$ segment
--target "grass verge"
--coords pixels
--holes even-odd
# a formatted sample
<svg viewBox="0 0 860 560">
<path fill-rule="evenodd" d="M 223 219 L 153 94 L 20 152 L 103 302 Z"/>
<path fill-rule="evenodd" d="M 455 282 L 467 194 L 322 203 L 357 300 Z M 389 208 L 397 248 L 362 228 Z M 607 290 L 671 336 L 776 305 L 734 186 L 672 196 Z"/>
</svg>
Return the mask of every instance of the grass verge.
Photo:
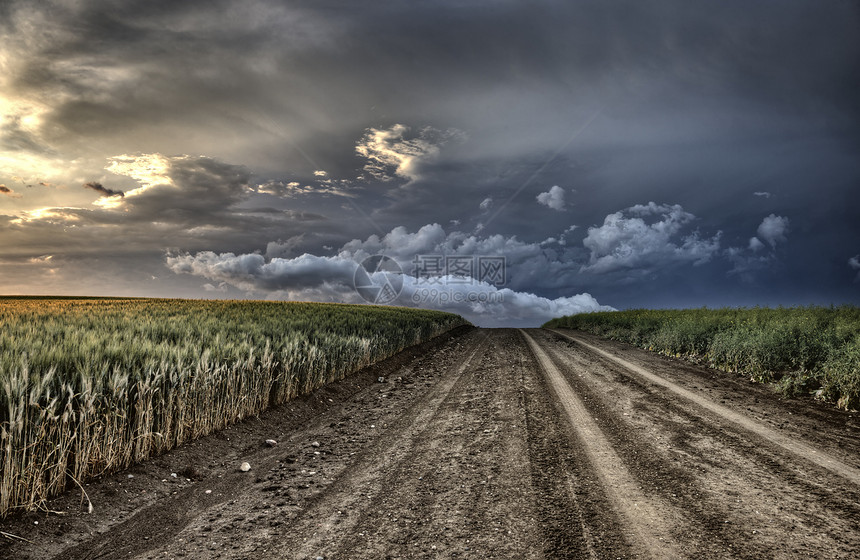
<svg viewBox="0 0 860 560">
<path fill-rule="evenodd" d="M 835 307 L 759 308 L 742 309 L 636 310 L 572 315 L 551 320 L 543 326 L 549 328 L 570 328 L 625 342 L 672 357 L 682 358 L 714 368 L 747 376 L 754 381 L 774 383 L 785 396 L 809 394 L 845 409 L 860 408 L 860 308 L 849 306 Z"/>
</svg>

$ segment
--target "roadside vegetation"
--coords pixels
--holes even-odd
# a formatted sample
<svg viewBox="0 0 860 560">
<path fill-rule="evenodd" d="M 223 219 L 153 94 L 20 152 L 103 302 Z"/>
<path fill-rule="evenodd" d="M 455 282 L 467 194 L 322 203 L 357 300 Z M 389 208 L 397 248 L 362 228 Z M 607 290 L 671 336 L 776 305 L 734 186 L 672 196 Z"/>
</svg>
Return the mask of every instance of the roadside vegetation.
<svg viewBox="0 0 860 560">
<path fill-rule="evenodd" d="M 450 313 L 401 308 L 354 305 L 269 302 L 120 299 L 0 298 L 0 517 L 15 508 L 34 508 L 69 487 L 122 468 L 280 404 L 467 322 Z"/>
<path fill-rule="evenodd" d="M 554 319 L 545 324 L 545 328 L 570 328 L 628 343 L 669 356 L 682 358 L 728 372 L 738 373 L 760 382 L 775 382 L 780 391 L 788 397 L 811 393 L 817 398 L 831 402 L 844 409 L 860 409 L 860 308 L 849 306 L 836 307 L 759 308 L 743 309 L 637 310 L 581 314 Z"/>
</svg>

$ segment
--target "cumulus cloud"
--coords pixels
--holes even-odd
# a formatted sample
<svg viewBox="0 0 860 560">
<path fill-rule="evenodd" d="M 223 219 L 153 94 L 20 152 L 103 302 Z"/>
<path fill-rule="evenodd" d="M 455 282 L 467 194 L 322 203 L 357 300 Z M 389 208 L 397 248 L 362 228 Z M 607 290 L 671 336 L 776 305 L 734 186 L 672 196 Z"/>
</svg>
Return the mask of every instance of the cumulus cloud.
<svg viewBox="0 0 860 560">
<path fill-rule="evenodd" d="M 323 257 L 306 254 L 293 258 L 266 258 L 259 254 L 238 255 L 231 253 L 205 252 L 168 256 L 165 263 L 174 273 L 195 275 L 211 281 L 203 286 L 208 291 L 224 291 L 228 285 L 250 293 L 282 299 L 363 303 L 363 299 L 354 286 L 358 262 L 342 254 L 331 257 Z M 390 284 L 403 287 L 399 295 L 391 304 L 444 310 L 460 314 L 476 324 L 487 326 L 518 325 L 539 325 L 553 317 L 578 313 L 614 309 L 602 305 L 588 293 L 550 299 L 527 292 L 518 292 L 469 277 L 444 275 L 417 278 L 408 274 L 391 272 L 377 272 L 371 276 L 376 285 Z"/>
<path fill-rule="evenodd" d="M 750 238 L 748 248 L 754 252 L 756 252 L 764 248 L 766 246 L 756 237 Z"/>
<path fill-rule="evenodd" d="M 498 288 L 485 282 L 473 280 L 465 283 L 460 279 L 454 280 L 449 277 L 433 278 L 431 282 L 423 282 L 407 275 L 404 279 L 403 290 L 399 299 L 405 305 L 413 305 L 457 313 L 475 324 L 488 327 L 509 326 L 538 326 L 555 317 L 599 311 L 615 311 L 613 307 L 602 305 L 587 292 L 566 297 L 546 298 L 524 291 L 515 291 L 508 288 Z"/>
<path fill-rule="evenodd" d="M 767 269 L 776 261 L 776 257 L 771 253 L 762 254 L 757 253 L 758 249 L 753 249 L 753 239 L 757 241 L 757 238 L 752 238 L 749 249 L 745 250 L 739 247 L 730 247 L 726 249 L 725 255 L 733 267 L 727 272 L 727 276 L 734 276 L 739 278 L 745 282 L 751 283 L 755 281 L 757 273 Z M 759 240 L 757 247 L 765 247 Z"/>
<path fill-rule="evenodd" d="M 853 270 L 860 271 L 860 254 L 853 257 L 849 258 L 848 263 L 849 267 Z M 855 281 L 860 281 L 860 273 L 859 271 L 856 277 L 855 276 Z"/>
<path fill-rule="evenodd" d="M 540 286 L 540 280 L 552 277 L 569 287 L 572 283 L 565 275 L 566 271 L 576 274 L 576 263 L 565 263 L 559 255 L 542 247 L 554 239 L 538 243 L 529 243 L 499 235 L 480 237 L 459 232 L 447 232 L 438 224 L 427 224 L 413 233 L 404 227 L 396 227 L 383 236 L 373 235 L 364 240 L 355 239 L 344 244 L 334 256 L 319 256 L 306 253 L 293 257 L 302 241 L 301 237 L 269 244 L 265 254 L 218 253 L 207 251 L 167 256 L 166 264 L 174 273 L 202 277 L 213 287 L 230 286 L 249 293 L 282 299 L 322 301 L 364 302 L 354 285 L 357 264 L 377 255 L 385 255 L 399 264 L 400 273 L 395 284 L 403 287 L 400 296 L 393 304 L 447 310 L 461 314 L 477 324 L 491 326 L 512 325 L 538 325 L 555 316 L 583 312 L 613 309 L 602 305 L 587 293 L 546 297 L 534 294 L 533 288 L 517 288 L 517 286 Z M 504 257 L 501 278 L 485 276 L 477 265 L 480 257 Z M 436 267 L 418 269 L 420 258 L 438 258 Z M 457 259 L 467 267 L 455 271 L 451 263 Z M 386 278 L 373 277 L 380 285 Z M 391 275 L 392 271 L 375 273 Z"/>
<path fill-rule="evenodd" d="M 753 195 L 758 197 L 769 198 L 772 196 L 770 192 L 764 191 L 757 191 L 753 193 Z"/>
<path fill-rule="evenodd" d="M 493 201 L 492 197 L 486 197 L 479 205 L 480 210 L 485 211 L 492 207 L 493 203 Z"/>
<path fill-rule="evenodd" d="M 579 270 L 580 263 L 574 259 L 545 246 L 546 239 L 534 242 L 526 242 L 517 237 L 498 234 L 486 236 L 458 231 L 447 232 L 439 223 L 426 224 L 413 233 L 403 226 L 394 228 L 384 236 L 372 235 L 364 240 L 355 239 L 343 245 L 338 254 L 359 262 L 371 255 L 383 254 L 397 260 L 405 270 L 414 270 L 416 255 L 433 255 L 451 257 L 486 257 L 501 256 L 505 257 L 506 279 L 507 285 L 514 290 L 563 289 L 572 283 Z"/>
<path fill-rule="evenodd" d="M 789 228 L 789 219 L 771 214 L 763 219 L 757 230 L 757 235 L 750 238 L 747 247 L 731 247 L 725 250 L 725 257 L 733 264 L 728 273 L 729 276 L 737 276 L 746 282 L 753 282 L 758 272 L 769 268 L 779 261 L 775 249 L 778 243 L 786 241 Z M 769 244 L 771 251 L 765 251 Z"/>
<path fill-rule="evenodd" d="M 421 164 L 437 156 L 442 146 L 451 139 L 463 134 L 453 129 L 442 131 L 429 127 L 421 128 L 416 135 L 409 137 L 410 127 L 400 124 L 396 124 L 387 129 L 369 128 L 356 145 L 356 153 L 367 160 L 364 169 L 370 176 L 383 181 L 389 181 L 397 177 L 413 181 L 419 178 Z"/>
<path fill-rule="evenodd" d="M 566 192 L 560 187 L 556 185 L 551 187 L 549 191 L 538 194 L 536 200 L 541 204 L 555 210 L 560 211 L 564 211 L 565 202 L 564 197 Z"/>
<path fill-rule="evenodd" d="M 648 270 L 673 264 L 689 262 L 698 265 L 709 261 L 719 250 L 721 233 L 703 239 L 697 231 L 681 236 L 682 229 L 696 219 L 679 205 L 658 205 L 650 201 L 648 205 L 637 205 L 606 216 L 603 225 L 589 228 L 583 244 L 590 252 L 589 262 L 581 270 L 596 273 L 605 273 L 628 269 Z"/>
<path fill-rule="evenodd" d="M 100 183 L 96 182 L 88 182 L 83 185 L 83 187 L 92 190 L 96 192 L 101 196 L 112 197 L 119 197 L 124 198 L 125 194 L 123 191 L 115 190 L 110 189 L 105 187 Z"/>
<path fill-rule="evenodd" d="M 789 218 L 778 216 L 771 214 L 764 218 L 757 230 L 758 235 L 761 239 L 769 244 L 774 248 L 779 242 L 783 242 L 787 240 L 787 234 L 789 230 Z"/>
</svg>

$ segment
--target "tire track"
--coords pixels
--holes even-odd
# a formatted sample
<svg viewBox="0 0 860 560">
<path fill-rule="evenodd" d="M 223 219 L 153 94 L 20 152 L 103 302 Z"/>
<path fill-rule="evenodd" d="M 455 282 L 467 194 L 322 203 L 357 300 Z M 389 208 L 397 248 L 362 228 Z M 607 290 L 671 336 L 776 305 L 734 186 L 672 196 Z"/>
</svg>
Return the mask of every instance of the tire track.
<svg viewBox="0 0 860 560">
<path fill-rule="evenodd" d="M 549 381 L 552 388 L 565 410 L 601 480 L 611 502 L 631 532 L 630 539 L 637 549 L 654 558 L 682 558 L 680 549 L 673 536 L 673 528 L 680 525 L 682 516 L 667 503 L 642 493 L 639 485 L 626 468 L 584 405 L 547 354 L 528 333 L 520 331 Z"/>
<path fill-rule="evenodd" d="M 458 384 L 463 383 L 463 375 L 480 351 L 486 351 L 488 335 L 481 331 L 464 360 L 438 383 L 430 396 L 386 432 L 372 447 L 364 452 L 353 467 L 349 468 L 309 504 L 303 514 L 290 529 L 290 533 L 298 537 L 294 539 L 288 537 L 285 543 L 267 545 L 263 553 L 265 557 L 293 558 L 316 557 L 331 553 L 339 547 L 341 539 L 355 538 L 366 533 L 359 528 L 366 524 L 366 511 L 375 509 L 382 494 L 385 490 L 385 473 L 391 469 L 398 469 L 409 457 L 417 442 L 429 428 L 430 422 Z M 361 493 L 356 496 L 355 489 L 361 489 Z"/>
<path fill-rule="evenodd" d="M 577 444 L 578 439 L 572 426 L 561 414 L 545 376 L 534 356 L 519 333 L 514 332 L 515 342 L 509 346 L 518 348 L 516 361 L 521 384 L 521 398 L 527 430 L 528 460 L 532 484 L 537 494 L 538 524 L 543 535 L 543 548 L 545 557 L 555 560 L 576 559 L 627 558 L 635 556 L 631 544 L 626 540 L 622 522 L 615 513 L 595 470 Z"/>
<path fill-rule="evenodd" d="M 699 394 L 684 388 L 651 372 L 646 369 L 594 346 L 577 337 L 571 336 L 556 330 L 551 331 L 619 365 L 652 383 L 658 385 L 695 404 L 780 447 L 799 457 L 826 469 L 848 480 L 856 485 L 860 485 L 860 470 L 841 461 L 796 439 L 791 438 L 757 422 L 738 412 L 715 402 Z"/>
<path fill-rule="evenodd" d="M 553 333 L 543 335 L 550 354 L 568 375 L 568 380 L 588 398 L 587 404 L 606 432 L 616 436 L 625 432 L 639 443 L 632 448 L 622 447 L 622 455 L 629 460 L 632 453 L 640 458 L 634 473 L 644 482 L 659 471 L 663 474 L 654 489 L 683 509 L 708 536 L 705 542 L 721 541 L 729 556 L 783 558 L 810 557 L 855 558 L 860 536 L 860 511 L 857 487 L 851 482 L 828 472 L 815 463 L 797 460 L 797 456 L 746 430 L 737 424 L 647 380 L 619 364 Z M 711 383 L 714 394 L 728 398 L 736 388 L 733 383 L 726 383 L 721 393 L 718 383 Z M 763 400 L 774 399 L 767 407 L 778 405 L 776 397 L 760 394 Z M 698 385 L 699 381 L 693 378 L 682 382 Z M 656 463 L 647 457 L 659 456 Z M 674 373 L 669 362 L 667 371 Z"/>
<path fill-rule="evenodd" d="M 379 491 L 373 506 L 360 515 L 361 521 L 352 529 L 353 537 L 332 545 L 332 558 L 471 557 L 478 551 L 485 557 L 539 559 L 541 552 L 528 544 L 536 542 L 534 525 L 518 523 L 523 503 L 528 503 L 529 489 L 519 484 L 526 466 L 521 463 L 524 426 L 516 403 L 514 383 L 506 378 L 498 355 L 503 352 L 497 336 L 492 336 L 485 351 L 473 360 L 431 419 L 411 443 L 408 456 L 380 472 Z"/>
</svg>

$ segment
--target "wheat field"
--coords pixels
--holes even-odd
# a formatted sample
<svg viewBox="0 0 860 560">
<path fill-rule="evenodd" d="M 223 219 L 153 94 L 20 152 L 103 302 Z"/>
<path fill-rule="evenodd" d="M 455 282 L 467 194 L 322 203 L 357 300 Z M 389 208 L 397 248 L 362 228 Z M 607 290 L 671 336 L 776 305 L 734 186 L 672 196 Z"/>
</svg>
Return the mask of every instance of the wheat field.
<svg viewBox="0 0 860 560">
<path fill-rule="evenodd" d="M 442 312 L 377 306 L 272 302 L 122 299 L 44 298 L 0 298 L 0 516 L 16 508 L 32 509 L 42 506 L 46 499 L 94 477 L 116 471 L 303 394 L 467 322 L 458 316 Z"/>
</svg>

